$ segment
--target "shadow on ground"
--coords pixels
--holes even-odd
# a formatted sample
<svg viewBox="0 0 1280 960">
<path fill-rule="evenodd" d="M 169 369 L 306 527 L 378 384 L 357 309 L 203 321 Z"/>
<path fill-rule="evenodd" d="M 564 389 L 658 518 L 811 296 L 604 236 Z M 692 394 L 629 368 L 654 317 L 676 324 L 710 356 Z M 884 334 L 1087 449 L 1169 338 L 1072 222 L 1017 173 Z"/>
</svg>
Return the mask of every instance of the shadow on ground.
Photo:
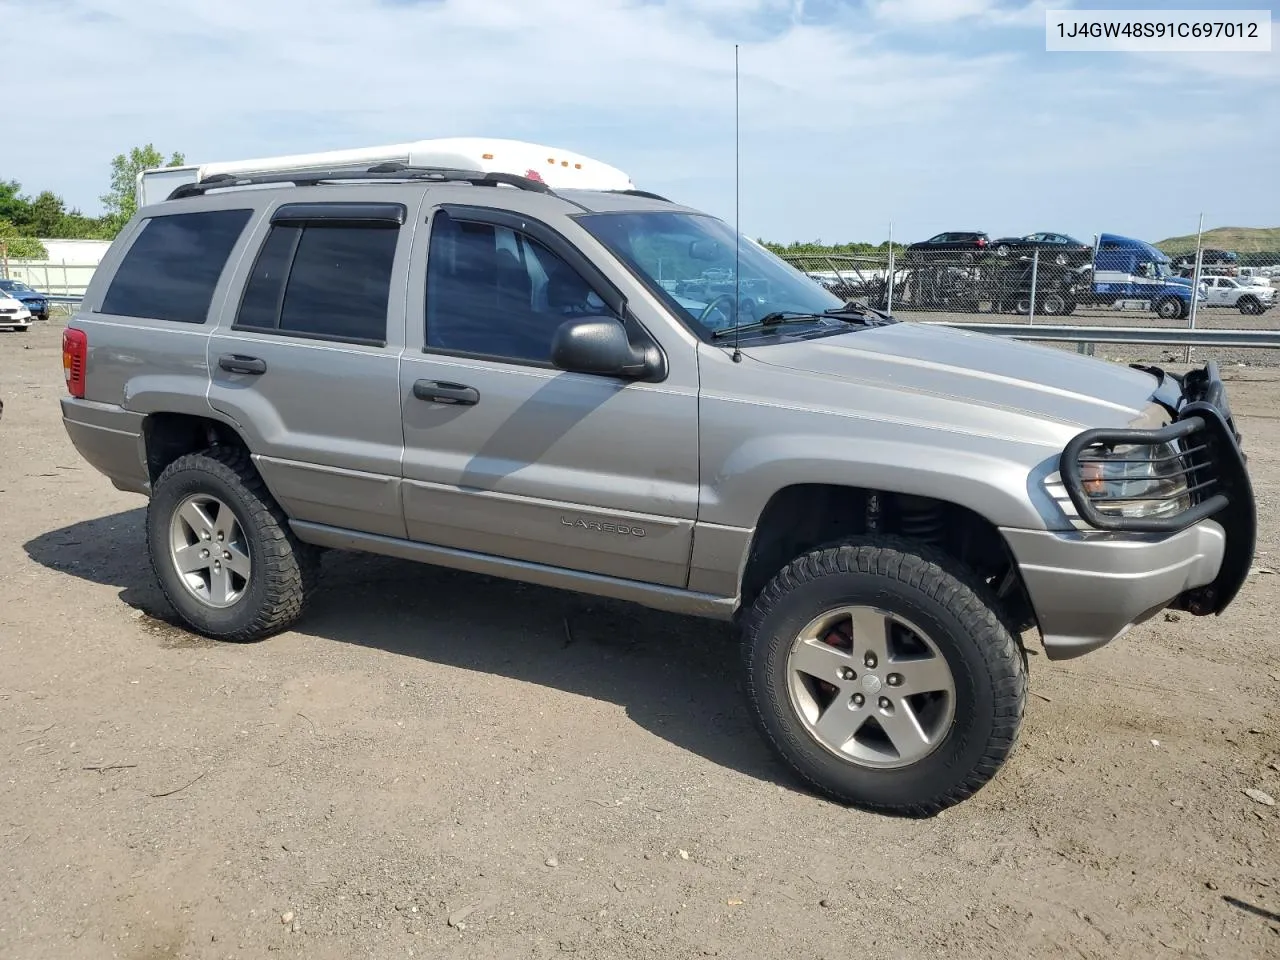
<svg viewBox="0 0 1280 960">
<path fill-rule="evenodd" d="M 538 684 L 619 705 L 642 728 L 710 761 L 769 782 L 795 788 L 796 783 L 768 751 L 749 720 L 739 688 L 740 658 L 728 624 L 673 615 L 574 593 L 368 555 L 331 552 L 325 555 L 320 592 L 297 631 L 310 635 Z M 176 625 L 176 617 L 155 582 L 145 550 L 144 509 L 136 509 L 50 531 L 24 544 L 28 556 L 47 568 L 120 589 L 120 600 L 152 617 Z"/>
</svg>

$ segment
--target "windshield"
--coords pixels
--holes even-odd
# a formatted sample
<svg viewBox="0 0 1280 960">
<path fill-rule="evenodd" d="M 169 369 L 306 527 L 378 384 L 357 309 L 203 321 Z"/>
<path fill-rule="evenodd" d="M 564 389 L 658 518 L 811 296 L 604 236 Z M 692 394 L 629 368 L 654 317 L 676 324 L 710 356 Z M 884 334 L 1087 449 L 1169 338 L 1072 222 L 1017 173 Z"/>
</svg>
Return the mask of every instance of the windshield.
<svg viewBox="0 0 1280 960">
<path fill-rule="evenodd" d="M 11 280 L 0 280 L 0 290 L 19 292 L 26 292 L 30 290 L 25 284 L 19 281 Z"/>
<path fill-rule="evenodd" d="M 741 237 L 737 255 L 738 282 L 735 286 L 735 238 L 730 226 L 711 216 L 687 213 L 641 212 L 596 214 L 579 217 L 579 222 L 626 264 L 652 290 L 691 327 L 703 335 L 750 324 L 777 312 L 820 314 L 844 305 L 840 298 L 754 242 Z M 818 319 L 815 325 L 845 328 L 841 321 Z M 751 336 L 775 336 L 775 330 L 752 330 Z"/>
</svg>

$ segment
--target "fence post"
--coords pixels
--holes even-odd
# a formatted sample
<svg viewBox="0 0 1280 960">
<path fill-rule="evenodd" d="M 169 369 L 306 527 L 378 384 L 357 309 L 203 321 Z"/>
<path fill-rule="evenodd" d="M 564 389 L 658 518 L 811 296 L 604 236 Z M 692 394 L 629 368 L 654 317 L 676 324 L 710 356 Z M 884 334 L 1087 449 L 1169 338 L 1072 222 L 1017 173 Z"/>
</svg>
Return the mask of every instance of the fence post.
<svg viewBox="0 0 1280 960">
<path fill-rule="evenodd" d="M 888 265 L 886 313 L 892 313 L 894 286 L 895 260 L 894 256 L 893 233 L 893 221 L 890 220 L 888 242 L 889 242 Z"/>
<path fill-rule="evenodd" d="M 1199 219 L 1197 234 L 1196 251 L 1190 295 L 1191 301 L 1189 315 L 1189 329 L 1195 329 L 1198 304 L 1198 296 L 1203 254 L 1202 245 L 1203 222 L 1204 216 L 1201 212 Z M 1183 363 L 1190 363 L 1191 345 L 1187 344 L 1184 349 Z"/>
<path fill-rule="evenodd" d="M 1038 269 L 1039 249 L 1037 246 L 1033 251 L 1033 259 L 1031 277 L 1031 286 L 1028 319 L 1028 325 L 1032 325 L 1034 322 Z"/>
</svg>

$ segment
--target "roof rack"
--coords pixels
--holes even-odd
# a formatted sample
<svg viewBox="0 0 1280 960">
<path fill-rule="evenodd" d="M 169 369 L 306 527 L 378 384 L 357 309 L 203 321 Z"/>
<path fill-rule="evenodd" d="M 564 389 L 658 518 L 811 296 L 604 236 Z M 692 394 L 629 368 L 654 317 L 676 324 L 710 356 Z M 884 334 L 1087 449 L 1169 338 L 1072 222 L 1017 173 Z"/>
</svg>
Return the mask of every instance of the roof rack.
<svg viewBox="0 0 1280 960">
<path fill-rule="evenodd" d="M 182 184 L 174 189 L 166 199 L 173 200 L 202 195 L 211 190 L 233 187 L 291 183 L 297 186 L 309 186 L 332 181 L 364 181 L 368 180 L 460 182 L 480 186 L 506 185 L 537 193 L 554 194 L 543 181 L 501 172 L 486 172 L 438 167 L 417 167 L 398 162 L 387 162 L 364 168 L 324 168 L 239 174 L 215 174 L 195 183 Z"/>
</svg>

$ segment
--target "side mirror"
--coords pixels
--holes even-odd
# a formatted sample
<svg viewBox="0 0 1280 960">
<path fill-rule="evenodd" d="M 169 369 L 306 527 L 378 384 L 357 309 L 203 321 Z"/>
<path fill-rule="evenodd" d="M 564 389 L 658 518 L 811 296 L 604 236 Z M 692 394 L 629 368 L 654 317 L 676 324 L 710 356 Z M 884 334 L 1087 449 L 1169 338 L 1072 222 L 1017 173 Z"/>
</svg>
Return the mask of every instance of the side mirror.
<svg viewBox="0 0 1280 960">
<path fill-rule="evenodd" d="M 555 367 L 572 372 L 600 374 L 637 378 L 647 375 L 654 367 L 650 351 L 633 347 L 622 323 L 614 319 L 585 318 L 567 321 L 558 328 L 552 341 L 551 362 Z"/>
</svg>

